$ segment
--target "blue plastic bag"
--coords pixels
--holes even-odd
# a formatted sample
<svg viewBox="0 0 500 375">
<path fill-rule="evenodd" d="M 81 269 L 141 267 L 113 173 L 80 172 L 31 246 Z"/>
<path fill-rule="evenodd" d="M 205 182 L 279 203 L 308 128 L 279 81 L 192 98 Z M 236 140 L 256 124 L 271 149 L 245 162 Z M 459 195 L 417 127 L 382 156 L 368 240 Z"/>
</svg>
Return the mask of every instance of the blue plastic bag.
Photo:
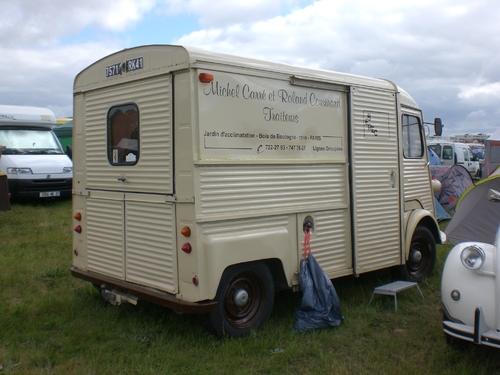
<svg viewBox="0 0 500 375">
<path fill-rule="evenodd" d="M 301 305 L 296 311 L 296 321 L 294 328 L 294 332 L 304 332 L 329 327 L 337 326 L 341 324 L 343 319 L 340 302 L 335 289 L 331 281 L 324 272 L 310 252 L 305 258 L 301 260 L 300 275 L 300 281 L 303 294 Z"/>
</svg>

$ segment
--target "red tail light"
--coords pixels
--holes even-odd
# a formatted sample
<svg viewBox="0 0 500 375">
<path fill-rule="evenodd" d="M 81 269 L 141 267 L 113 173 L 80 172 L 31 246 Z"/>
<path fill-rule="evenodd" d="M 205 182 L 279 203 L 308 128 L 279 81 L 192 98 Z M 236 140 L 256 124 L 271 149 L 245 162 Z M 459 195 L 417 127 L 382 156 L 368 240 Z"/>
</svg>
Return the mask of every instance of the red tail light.
<svg viewBox="0 0 500 375">
<path fill-rule="evenodd" d="M 186 243 L 182 246 L 181 250 L 188 254 L 191 253 L 192 249 L 191 245 L 189 244 L 191 243 Z"/>
</svg>

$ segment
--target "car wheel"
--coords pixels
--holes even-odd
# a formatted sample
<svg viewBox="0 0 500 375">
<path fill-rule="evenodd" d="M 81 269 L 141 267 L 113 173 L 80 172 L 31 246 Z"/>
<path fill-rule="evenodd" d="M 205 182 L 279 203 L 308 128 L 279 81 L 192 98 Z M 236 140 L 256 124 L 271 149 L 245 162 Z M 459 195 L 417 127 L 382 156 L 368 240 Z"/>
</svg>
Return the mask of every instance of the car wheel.
<svg viewBox="0 0 500 375">
<path fill-rule="evenodd" d="M 434 238 L 432 234 L 428 228 L 421 226 L 417 226 L 412 238 L 410 248 L 410 253 L 405 265 L 400 267 L 400 275 L 404 280 L 418 282 L 429 276 L 432 272 L 435 264 L 436 256 L 436 246 Z"/>
<path fill-rule="evenodd" d="M 225 270 L 221 279 L 216 296 L 217 308 L 207 316 L 206 326 L 208 331 L 220 337 L 238 337 L 248 335 L 251 331 L 261 328 L 271 313 L 274 301 L 274 284 L 271 272 L 265 263 L 249 263 L 232 266 Z"/>
</svg>

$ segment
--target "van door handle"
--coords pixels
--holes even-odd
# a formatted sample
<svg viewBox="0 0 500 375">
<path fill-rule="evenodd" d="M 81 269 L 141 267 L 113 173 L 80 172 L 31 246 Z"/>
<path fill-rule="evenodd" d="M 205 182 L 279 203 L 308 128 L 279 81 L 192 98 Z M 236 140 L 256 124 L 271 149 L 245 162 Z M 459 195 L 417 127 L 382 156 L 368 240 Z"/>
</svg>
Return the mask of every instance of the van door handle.
<svg viewBox="0 0 500 375">
<path fill-rule="evenodd" d="M 392 182 L 392 188 L 395 188 L 396 184 L 396 174 L 395 170 L 392 170 L 391 174 Z"/>
<path fill-rule="evenodd" d="M 120 177 L 116 180 L 123 182 L 127 181 L 126 180 L 125 176 L 122 176 Z"/>
</svg>

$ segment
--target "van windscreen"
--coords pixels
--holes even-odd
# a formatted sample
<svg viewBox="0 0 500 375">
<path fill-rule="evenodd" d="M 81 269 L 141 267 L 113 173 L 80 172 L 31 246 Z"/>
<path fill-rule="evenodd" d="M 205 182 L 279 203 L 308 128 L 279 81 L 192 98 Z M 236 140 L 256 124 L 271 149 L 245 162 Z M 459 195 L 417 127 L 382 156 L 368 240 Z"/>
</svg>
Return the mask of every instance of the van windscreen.
<svg viewBox="0 0 500 375">
<path fill-rule="evenodd" d="M 49 129 L 0 129 L 0 147 L 3 146 L 2 154 L 65 154 L 61 147 L 52 131 Z"/>
</svg>

